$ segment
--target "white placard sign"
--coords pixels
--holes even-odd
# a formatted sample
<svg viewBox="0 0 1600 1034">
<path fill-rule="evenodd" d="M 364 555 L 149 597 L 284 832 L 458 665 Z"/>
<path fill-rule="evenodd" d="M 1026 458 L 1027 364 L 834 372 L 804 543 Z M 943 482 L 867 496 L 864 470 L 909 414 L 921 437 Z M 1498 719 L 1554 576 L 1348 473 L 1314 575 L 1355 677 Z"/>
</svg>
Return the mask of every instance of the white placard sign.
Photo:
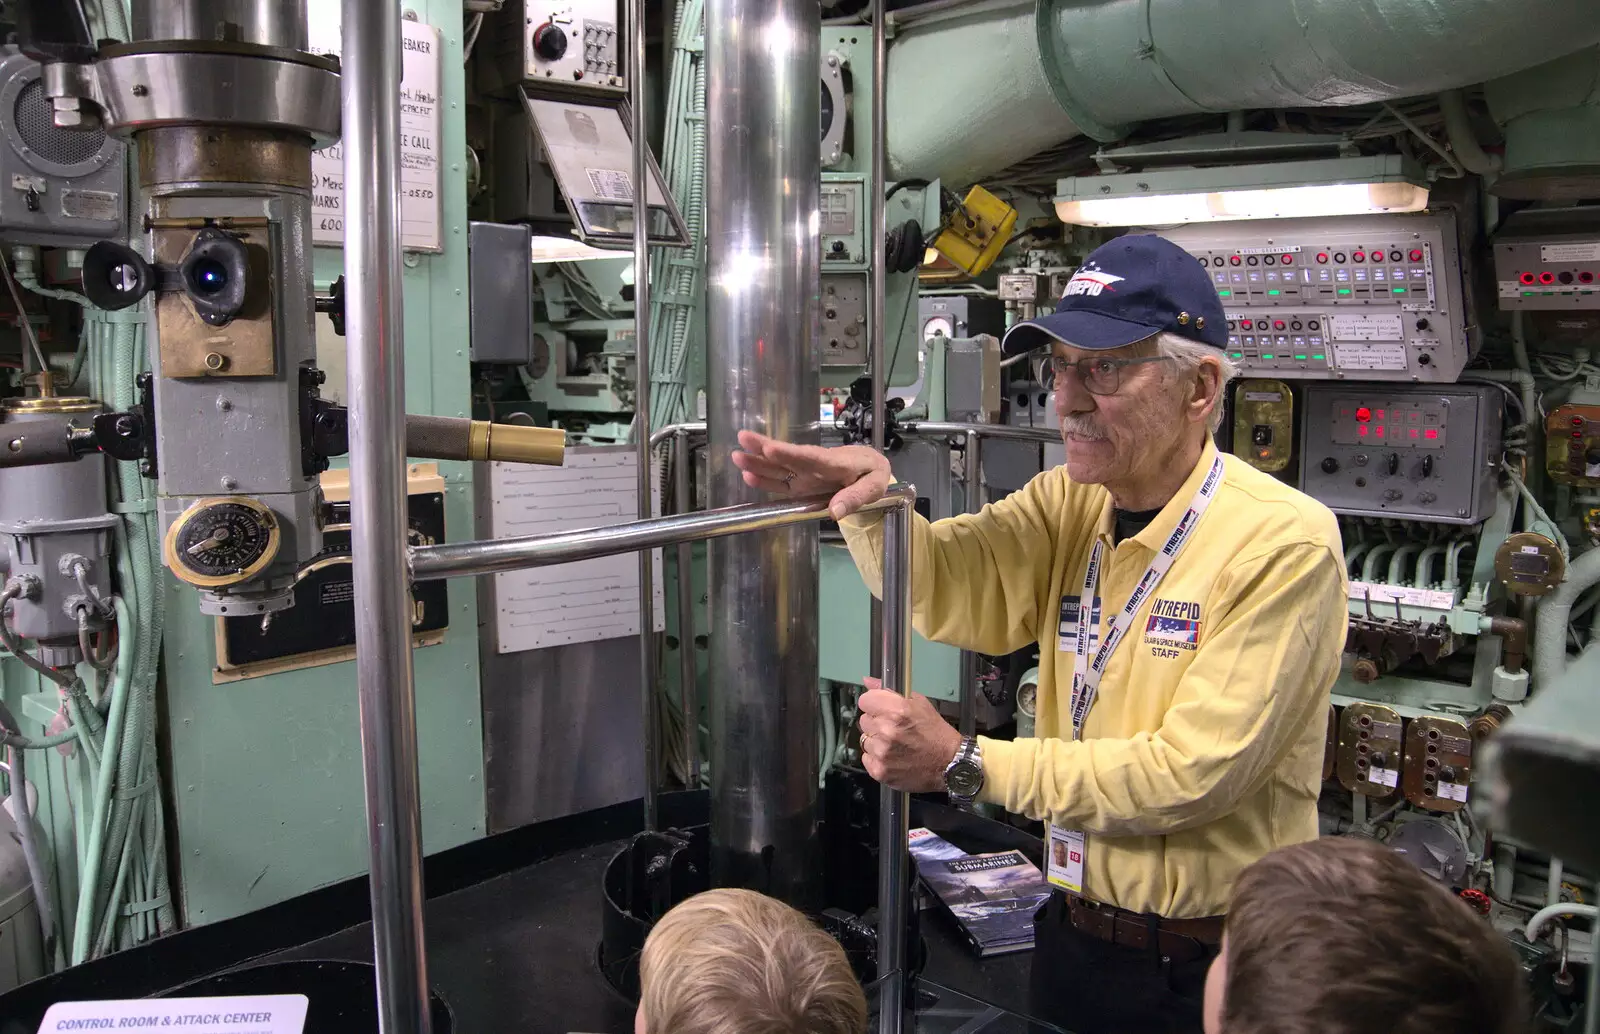
<svg viewBox="0 0 1600 1034">
<path fill-rule="evenodd" d="M 81 1032 L 106 1030 L 127 1031 L 178 1028 L 190 1034 L 303 1034 L 309 1002 L 305 995 L 272 995 L 264 996 L 207 997 L 57 1003 L 48 1009 L 38 1034 L 59 1034 L 63 1031 Z"/>
<path fill-rule="evenodd" d="M 1353 315 L 1331 314 L 1326 317 L 1329 338 L 1337 342 L 1370 342 L 1385 341 L 1400 342 L 1404 340 L 1403 317 L 1390 315 Z"/>
<path fill-rule="evenodd" d="M 496 652 L 502 654 L 637 635 L 639 631 L 639 566 L 636 552 L 496 575 L 492 584 Z M 490 466 L 491 535 L 493 539 L 584 530 L 638 520 L 637 457 L 630 447 L 568 447 L 562 468 L 493 462 Z M 664 630 L 662 551 L 656 550 L 653 568 L 654 628 Z M 659 477 L 652 480 L 653 512 L 659 512 Z"/>
<path fill-rule="evenodd" d="M 1404 344 L 1375 343 L 1371 344 L 1334 344 L 1335 368 L 1347 370 L 1391 370 L 1402 371 L 1407 369 L 1407 353 Z"/>
<path fill-rule="evenodd" d="M 406 251 L 442 251 L 441 196 L 440 35 L 434 27 L 407 19 L 401 23 L 403 44 L 401 101 L 400 182 L 401 245 Z M 312 240 L 316 246 L 343 246 L 345 203 L 342 145 L 337 143 L 312 155 L 313 191 Z M 309 32 L 311 52 L 338 57 L 341 49 L 341 4 L 319 3 L 310 6 Z"/>
</svg>

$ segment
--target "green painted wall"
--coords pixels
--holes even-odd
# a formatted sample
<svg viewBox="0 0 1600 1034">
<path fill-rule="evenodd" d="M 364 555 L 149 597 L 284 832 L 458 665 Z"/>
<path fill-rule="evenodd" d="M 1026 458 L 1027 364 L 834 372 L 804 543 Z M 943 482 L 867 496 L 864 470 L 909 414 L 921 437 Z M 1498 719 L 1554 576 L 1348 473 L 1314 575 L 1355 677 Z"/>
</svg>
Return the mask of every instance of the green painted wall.
<svg viewBox="0 0 1600 1034">
<path fill-rule="evenodd" d="M 195 925 L 225 919 L 366 871 L 367 851 L 354 664 L 346 663 L 214 687 L 210 678 L 215 662 L 213 625 L 197 611 L 194 591 L 170 582 L 165 653 L 166 764 L 172 788 L 179 845 L 174 881 L 188 923 Z M 404 270 L 407 411 L 465 417 L 469 408 L 467 273 L 461 9 L 457 0 L 415 0 L 406 9 L 441 30 L 442 43 L 443 254 L 409 256 Z M 425 845 L 430 854 L 485 835 L 476 595 L 470 582 L 450 584 L 451 623 L 443 644 L 415 651 L 416 687 Z M 441 464 L 448 483 L 446 526 L 452 539 L 472 538 L 473 519 L 470 465 Z M 320 289 L 341 271 L 342 252 L 319 248 L 314 268 Z"/>
</svg>

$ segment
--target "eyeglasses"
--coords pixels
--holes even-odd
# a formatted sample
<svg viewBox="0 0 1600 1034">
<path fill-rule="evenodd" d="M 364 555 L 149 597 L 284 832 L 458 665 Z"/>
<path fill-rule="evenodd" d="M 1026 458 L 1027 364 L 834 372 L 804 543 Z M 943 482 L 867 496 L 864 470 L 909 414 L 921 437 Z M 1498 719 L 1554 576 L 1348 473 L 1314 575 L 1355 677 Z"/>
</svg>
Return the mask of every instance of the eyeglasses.
<svg viewBox="0 0 1600 1034">
<path fill-rule="evenodd" d="M 1059 385 L 1069 369 L 1075 369 L 1079 380 L 1089 393 L 1103 396 L 1115 394 L 1119 390 L 1123 369 L 1134 365 L 1172 360 L 1170 356 L 1157 356 L 1115 359 L 1111 358 L 1090 357 L 1074 360 L 1059 356 L 1051 356 L 1049 362 L 1055 381 Z"/>
</svg>

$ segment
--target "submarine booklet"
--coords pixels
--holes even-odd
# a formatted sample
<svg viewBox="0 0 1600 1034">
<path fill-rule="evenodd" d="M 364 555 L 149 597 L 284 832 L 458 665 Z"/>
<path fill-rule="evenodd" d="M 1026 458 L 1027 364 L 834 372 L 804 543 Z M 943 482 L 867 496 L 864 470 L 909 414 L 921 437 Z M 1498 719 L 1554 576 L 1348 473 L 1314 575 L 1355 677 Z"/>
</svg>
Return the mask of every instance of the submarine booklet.
<svg viewBox="0 0 1600 1034">
<path fill-rule="evenodd" d="M 1050 887 L 1041 871 L 1019 850 L 970 855 L 924 827 L 910 830 L 909 847 L 923 881 L 949 910 L 980 958 L 1029 950 L 1034 946 L 1033 915 L 1050 896 Z"/>
</svg>

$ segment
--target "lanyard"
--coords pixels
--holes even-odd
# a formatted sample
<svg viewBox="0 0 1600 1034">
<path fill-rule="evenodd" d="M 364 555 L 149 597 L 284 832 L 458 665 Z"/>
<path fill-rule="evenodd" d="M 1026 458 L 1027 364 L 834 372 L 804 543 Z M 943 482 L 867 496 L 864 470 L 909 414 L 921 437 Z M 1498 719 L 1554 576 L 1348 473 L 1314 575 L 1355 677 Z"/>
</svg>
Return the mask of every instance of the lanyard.
<svg viewBox="0 0 1600 1034">
<path fill-rule="evenodd" d="M 1088 654 L 1092 620 L 1105 544 L 1097 539 L 1091 554 L 1080 596 L 1071 703 L 1071 713 L 1074 739 L 1080 738 L 1085 718 L 1095 699 L 1102 676 L 1111 657 L 1131 626 L 1135 614 L 1158 586 L 1191 536 L 1200 518 L 1209 506 L 1223 480 L 1224 464 L 1219 454 L 1183 516 L 1153 559 L 1122 609 L 1116 616 L 1091 662 Z"/>
</svg>

